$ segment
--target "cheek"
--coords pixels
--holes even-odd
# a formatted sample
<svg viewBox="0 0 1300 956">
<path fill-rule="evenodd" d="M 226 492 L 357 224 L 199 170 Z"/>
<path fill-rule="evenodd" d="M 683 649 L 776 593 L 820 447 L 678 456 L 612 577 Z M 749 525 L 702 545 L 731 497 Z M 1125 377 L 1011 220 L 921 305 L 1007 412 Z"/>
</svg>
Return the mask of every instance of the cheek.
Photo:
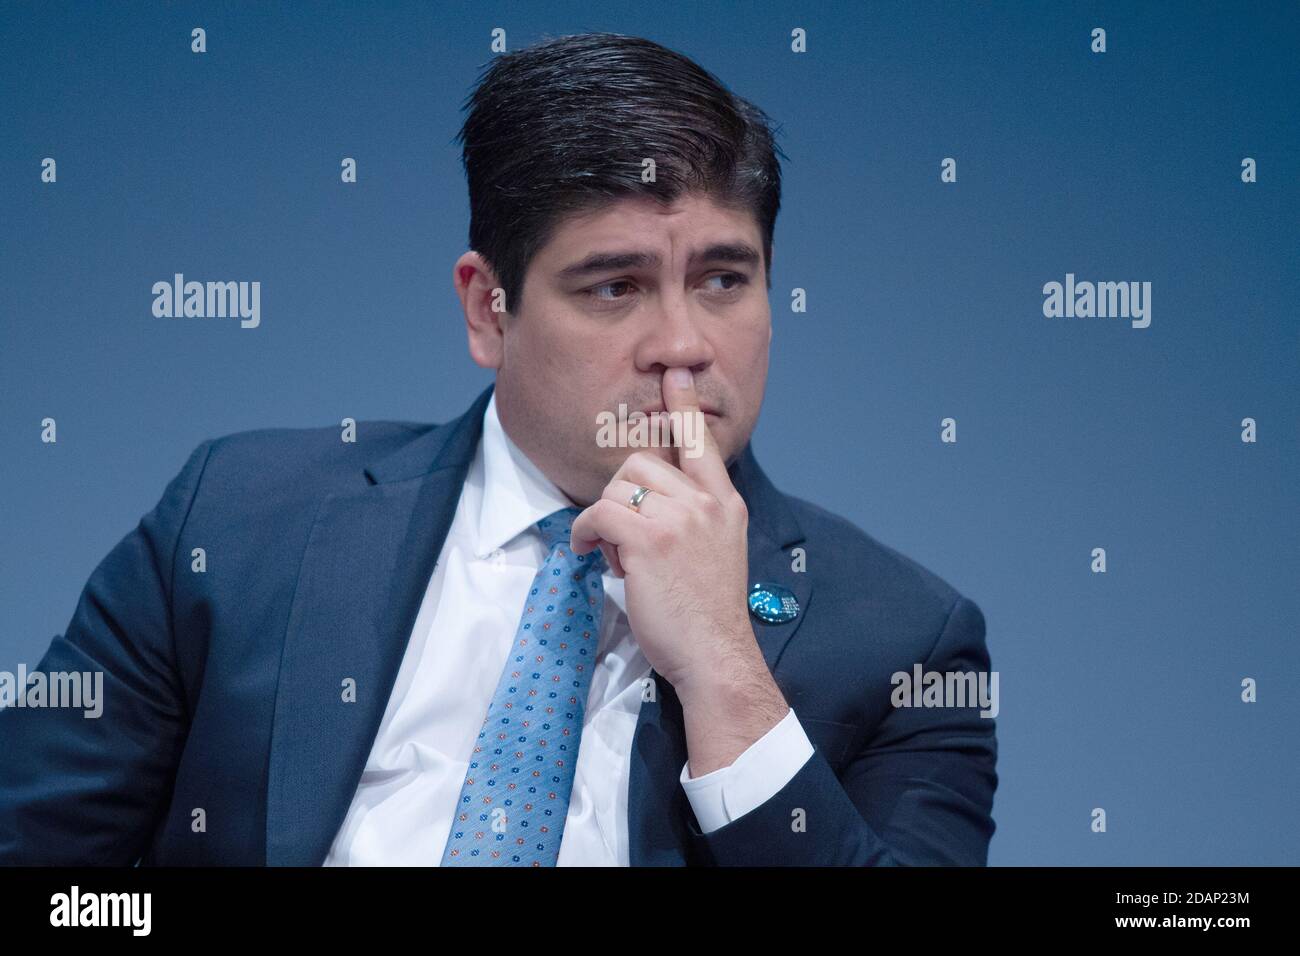
<svg viewBox="0 0 1300 956">
<path fill-rule="evenodd" d="M 735 381 L 742 394 L 749 395 L 761 392 L 769 364 L 770 353 L 768 335 L 765 327 L 761 333 L 746 337 L 743 343 L 730 343 L 723 347 L 735 351 L 738 346 Z"/>
<path fill-rule="evenodd" d="M 519 329 L 511 346 L 511 361 L 520 377 L 529 381 L 534 392 L 562 389 L 571 382 L 577 364 L 568 343 L 571 337 L 553 325 L 536 322 L 526 329 Z"/>
<path fill-rule="evenodd" d="M 754 367 L 765 363 L 773 335 L 770 320 L 767 314 L 760 314 L 734 328 L 732 334 L 723 342 L 718 344 L 737 353 L 749 366 Z"/>
</svg>

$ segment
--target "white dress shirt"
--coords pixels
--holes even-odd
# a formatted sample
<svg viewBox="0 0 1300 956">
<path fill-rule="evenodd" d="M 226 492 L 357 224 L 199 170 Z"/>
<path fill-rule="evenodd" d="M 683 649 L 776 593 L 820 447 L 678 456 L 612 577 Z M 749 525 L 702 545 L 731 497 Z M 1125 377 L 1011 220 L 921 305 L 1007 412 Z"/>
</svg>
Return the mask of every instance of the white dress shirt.
<svg viewBox="0 0 1300 956">
<path fill-rule="evenodd" d="M 558 510 L 576 506 L 509 440 L 497 416 L 494 393 L 484 415 L 482 437 L 464 483 L 456 512 L 418 613 L 387 707 L 350 807 L 324 865 L 439 865 L 473 749 L 515 637 L 527 593 L 547 554 L 536 522 Z M 605 597 L 597 655 L 584 717 L 574 780 L 557 865 L 629 865 L 627 814 L 630 755 L 645 681 L 651 669 L 631 633 L 625 612 L 624 582 L 607 570 L 602 578 Z M 702 831 L 710 832 L 750 811 L 778 792 L 813 754 L 813 748 L 792 710 L 730 765 L 691 779 L 687 762 L 679 777 Z"/>
</svg>

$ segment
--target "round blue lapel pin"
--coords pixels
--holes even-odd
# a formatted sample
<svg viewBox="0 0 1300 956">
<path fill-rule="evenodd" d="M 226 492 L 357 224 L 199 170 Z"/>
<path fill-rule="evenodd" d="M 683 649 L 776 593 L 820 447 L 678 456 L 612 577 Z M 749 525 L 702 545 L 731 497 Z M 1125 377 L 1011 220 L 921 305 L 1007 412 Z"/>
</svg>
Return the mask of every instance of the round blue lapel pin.
<svg viewBox="0 0 1300 956">
<path fill-rule="evenodd" d="M 797 598 L 789 589 L 775 584 L 759 582 L 753 585 L 748 597 L 748 602 L 751 613 L 764 622 L 774 624 L 790 622 L 799 614 L 800 607 Z"/>
</svg>

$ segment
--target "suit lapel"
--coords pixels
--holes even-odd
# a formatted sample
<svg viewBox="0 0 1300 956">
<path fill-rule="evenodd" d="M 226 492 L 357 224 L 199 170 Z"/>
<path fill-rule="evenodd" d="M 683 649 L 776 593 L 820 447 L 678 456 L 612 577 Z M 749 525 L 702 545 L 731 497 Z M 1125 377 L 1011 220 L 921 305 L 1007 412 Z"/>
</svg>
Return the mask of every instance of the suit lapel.
<svg viewBox="0 0 1300 956">
<path fill-rule="evenodd" d="M 629 862 L 631 866 L 678 866 L 705 862 L 699 839 L 693 836 L 686 821 L 694 815 L 678 777 L 688 757 L 681 704 L 671 685 L 652 669 L 656 700 L 642 700 L 631 753 L 628 802 Z M 809 574 L 792 570 L 787 548 L 803 540 L 803 534 L 784 496 L 770 483 L 747 446 L 729 469 L 732 482 L 745 500 L 750 515 L 747 547 L 750 585 L 760 582 L 782 585 L 796 595 L 801 611 L 792 621 L 770 625 L 750 616 L 755 637 L 769 669 L 774 670 L 780 655 L 802 621 L 811 596 L 812 582 Z"/>
<path fill-rule="evenodd" d="M 427 432 L 365 471 L 369 486 L 355 493 L 330 495 L 320 502 L 300 569 L 283 648 L 269 760 L 267 808 L 267 865 L 320 865 L 348 809 L 380 725 L 423 595 L 453 518 L 491 392 L 490 386 L 461 418 Z M 343 700 L 347 681 L 355 685 L 355 703 Z"/>
</svg>

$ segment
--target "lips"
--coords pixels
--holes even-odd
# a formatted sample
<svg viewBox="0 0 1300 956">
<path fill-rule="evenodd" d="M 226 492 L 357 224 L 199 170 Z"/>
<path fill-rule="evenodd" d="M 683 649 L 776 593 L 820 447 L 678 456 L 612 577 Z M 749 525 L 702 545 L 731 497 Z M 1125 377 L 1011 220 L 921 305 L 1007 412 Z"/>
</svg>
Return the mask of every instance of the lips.
<svg viewBox="0 0 1300 956">
<path fill-rule="evenodd" d="M 664 413 L 665 409 L 662 407 L 641 409 L 642 414 L 649 416 L 651 415 Z M 700 407 L 701 412 L 707 415 L 712 415 L 719 418 L 721 416 L 710 406 L 705 405 Z"/>
</svg>

